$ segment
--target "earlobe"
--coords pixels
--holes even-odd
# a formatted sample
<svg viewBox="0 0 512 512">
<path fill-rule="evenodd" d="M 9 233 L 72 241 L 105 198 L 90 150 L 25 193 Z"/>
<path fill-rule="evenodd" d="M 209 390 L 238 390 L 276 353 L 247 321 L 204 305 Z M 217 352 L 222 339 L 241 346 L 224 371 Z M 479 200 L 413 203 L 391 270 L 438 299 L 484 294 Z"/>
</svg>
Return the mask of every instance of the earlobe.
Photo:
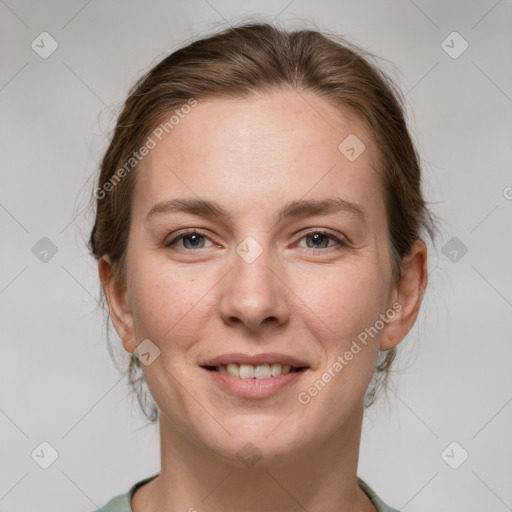
<svg viewBox="0 0 512 512">
<path fill-rule="evenodd" d="M 399 344 L 410 330 L 416 321 L 422 301 L 424 292 L 426 288 L 428 279 L 427 268 L 427 249 L 425 243 L 421 240 L 417 240 L 413 246 L 409 254 L 404 258 L 402 266 L 402 275 L 396 284 L 392 294 L 392 303 L 399 304 L 399 307 L 395 307 L 396 313 L 386 326 L 383 332 L 380 345 L 381 350 L 388 350 Z"/>
<path fill-rule="evenodd" d="M 98 262 L 98 271 L 103 290 L 107 300 L 112 323 L 122 342 L 124 347 L 128 352 L 133 353 L 136 347 L 133 319 L 127 299 L 127 294 L 126 289 L 121 288 L 115 281 L 113 269 L 113 265 L 108 255 L 103 255 Z"/>
</svg>

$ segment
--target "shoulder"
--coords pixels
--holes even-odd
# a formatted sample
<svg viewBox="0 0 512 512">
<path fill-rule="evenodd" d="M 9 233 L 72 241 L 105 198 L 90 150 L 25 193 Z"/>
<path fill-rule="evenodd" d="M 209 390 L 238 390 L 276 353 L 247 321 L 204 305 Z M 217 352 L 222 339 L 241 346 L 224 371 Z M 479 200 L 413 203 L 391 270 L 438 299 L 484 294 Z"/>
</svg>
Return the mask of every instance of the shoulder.
<svg viewBox="0 0 512 512">
<path fill-rule="evenodd" d="M 368 496 L 377 509 L 377 512 L 399 512 L 398 510 L 391 507 L 384 502 L 382 500 L 368 484 L 360 478 L 358 476 L 358 482 L 360 487 Z"/>
<path fill-rule="evenodd" d="M 109 501 L 99 509 L 92 512 L 132 512 L 132 508 L 131 510 L 129 491 L 128 493 L 116 496 Z"/>
<path fill-rule="evenodd" d="M 139 481 L 132 485 L 132 486 L 126 493 L 117 495 L 109 501 L 99 509 L 92 511 L 95 512 L 133 512 L 131 506 L 131 499 L 135 491 L 141 486 L 153 479 L 157 477 L 159 473 L 156 474 Z"/>
</svg>

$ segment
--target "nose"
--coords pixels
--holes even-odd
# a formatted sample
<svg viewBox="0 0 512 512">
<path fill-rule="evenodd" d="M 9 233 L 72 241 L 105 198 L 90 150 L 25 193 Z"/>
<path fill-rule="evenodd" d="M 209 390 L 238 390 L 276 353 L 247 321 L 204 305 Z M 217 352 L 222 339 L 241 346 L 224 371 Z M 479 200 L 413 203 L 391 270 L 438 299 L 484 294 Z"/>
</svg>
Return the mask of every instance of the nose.
<svg viewBox="0 0 512 512">
<path fill-rule="evenodd" d="M 286 282 L 282 267 L 272 259 L 267 249 L 263 251 L 253 262 L 245 259 L 237 253 L 233 253 L 233 268 L 223 281 L 222 297 L 219 304 L 222 320 L 228 325 L 233 326 L 240 325 L 250 331 L 255 332 L 283 326 L 289 319 L 289 309 L 286 298 L 288 296 Z"/>
</svg>

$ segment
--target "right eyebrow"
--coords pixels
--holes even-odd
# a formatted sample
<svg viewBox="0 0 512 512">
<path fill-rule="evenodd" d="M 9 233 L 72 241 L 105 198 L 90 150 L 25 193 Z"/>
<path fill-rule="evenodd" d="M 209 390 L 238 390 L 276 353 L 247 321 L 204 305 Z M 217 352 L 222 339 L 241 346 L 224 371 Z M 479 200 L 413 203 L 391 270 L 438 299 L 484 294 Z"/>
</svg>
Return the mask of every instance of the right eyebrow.
<svg viewBox="0 0 512 512">
<path fill-rule="evenodd" d="M 147 215 L 146 219 L 158 214 L 177 212 L 181 212 L 199 216 L 214 218 L 225 222 L 231 225 L 232 217 L 221 205 L 212 201 L 204 200 L 196 198 L 178 198 L 176 199 L 163 201 L 153 206 Z"/>
</svg>

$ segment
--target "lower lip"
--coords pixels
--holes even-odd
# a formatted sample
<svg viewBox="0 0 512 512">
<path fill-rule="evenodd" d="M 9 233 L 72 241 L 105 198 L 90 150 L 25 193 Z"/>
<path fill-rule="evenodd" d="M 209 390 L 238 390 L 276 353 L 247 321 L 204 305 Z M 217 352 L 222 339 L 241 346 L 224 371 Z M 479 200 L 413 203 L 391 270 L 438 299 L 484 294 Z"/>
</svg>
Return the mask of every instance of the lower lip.
<svg viewBox="0 0 512 512">
<path fill-rule="evenodd" d="M 276 377 L 272 377 L 265 379 L 258 379 L 254 378 L 248 379 L 244 379 L 232 376 L 227 373 L 222 373 L 215 371 L 204 369 L 219 386 L 234 395 L 244 398 L 248 398 L 252 399 L 269 397 L 275 394 L 284 388 L 293 384 L 299 380 L 308 370 L 303 370 L 299 372 L 287 373 Z"/>
</svg>

